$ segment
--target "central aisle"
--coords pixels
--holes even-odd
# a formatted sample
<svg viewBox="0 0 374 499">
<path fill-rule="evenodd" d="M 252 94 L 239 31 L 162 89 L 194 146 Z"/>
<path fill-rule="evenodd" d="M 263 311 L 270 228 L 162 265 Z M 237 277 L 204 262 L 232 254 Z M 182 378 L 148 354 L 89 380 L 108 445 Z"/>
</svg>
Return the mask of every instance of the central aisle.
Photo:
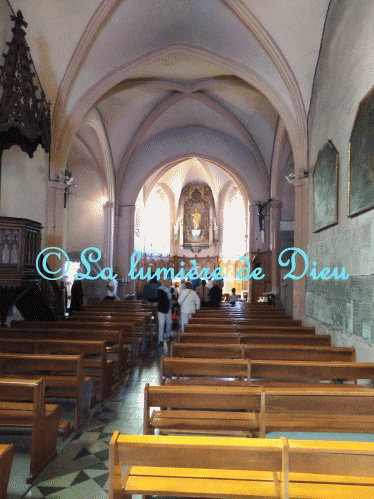
<svg viewBox="0 0 374 499">
<path fill-rule="evenodd" d="M 109 442 L 114 431 L 119 429 L 121 433 L 132 434 L 142 434 L 144 397 L 143 393 L 146 383 L 159 385 L 159 357 L 153 357 L 148 359 L 143 359 L 140 364 L 130 373 L 118 390 L 111 395 L 105 402 L 96 408 L 90 419 L 74 437 L 58 457 L 37 480 L 35 485 L 24 495 L 25 498 L 42 499 L 107 499 L 108 489 Z"/>
</svg>

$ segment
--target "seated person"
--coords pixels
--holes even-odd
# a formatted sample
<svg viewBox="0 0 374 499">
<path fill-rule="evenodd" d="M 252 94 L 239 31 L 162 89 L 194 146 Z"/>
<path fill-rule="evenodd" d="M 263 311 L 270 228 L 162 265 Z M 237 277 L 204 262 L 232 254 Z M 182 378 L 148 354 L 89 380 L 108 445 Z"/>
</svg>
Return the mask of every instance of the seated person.
<svg viewBox="0 0 374 499">
<path fill-rule="evenodd" d="M 234 288 L 232 288 L 231 292 L 233 293 L 230 295 L 229 302 L 231 306 L 235 306 L 235 305 L 238 300 L 238 295 L 236 293 L 236 289 Z"/>
</svg>

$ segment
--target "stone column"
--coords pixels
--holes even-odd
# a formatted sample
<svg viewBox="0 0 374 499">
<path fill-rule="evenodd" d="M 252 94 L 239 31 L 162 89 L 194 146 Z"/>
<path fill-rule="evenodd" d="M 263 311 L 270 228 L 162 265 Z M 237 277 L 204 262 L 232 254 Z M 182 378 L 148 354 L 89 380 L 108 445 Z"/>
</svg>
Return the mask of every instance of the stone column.
<svg viewBox="0 0 374 499">
<path fill-rule="evenodd" d="M 130 263 L 131 257 L 134 251 L 134 236 L 135 214 L 135 205 L 120 205 L 118 215 L 116 218 L 117 249 L 117 264 L 119 267 L 124 278 L 127 278 L 130 270 Z"/>
<path fill-rule="evenodd" d="M 309 193 L 308 178 L 301 179 L 295 179 L 293 183 L 295 190 L 295 219 L 294 242 L 294 246 L 307 252 L 308 232 L 308 209 Z M 306 276 L 301 279 L 293 281 L 293 314 L 295 319 L 304 320 L 306 319 Z M 296 266 L 295 275 L 300 275 L 304 269 L 304 262 L 300 255 L 296 257 Z"/>
<path fill-rule="evenodd" d="M 271 274 L 272 290 L 276 295 L 279 299 L 280 293 L 280 270 L 278 262 L 278 258 L 280 249 L 280 231 L 281 209 L 282 204 L 279 200 L 273 199 L 270 204 L 270 239 L 271 261 Z"/>
<path fill-rule="evenodd" d="M 257 245 L 256 236 L 258 233 L 257 209 L 255 204 L 251 204 L 249 207 L 249 230 L 248 253 L 248 258 L 251 263 L 254 255 L 258 248 Z M 252 284 L 251 280 L 247 280 L 248 290 L 248 297 L 247 301 L 251 303 L 252 295 L 251 297 L 252 291 Z M 251 267 L 251 271 L 253 270 Z M 257 222 L 257 227 L 256 225 Z"/>
<path fill-rule="evenodd" d="M 109 201 L 103 206 L 104 216 L 104 230 L 103 253 L 103 259 L 104 267 L 113 267 L 113 263 L 114 227 L 114 203 Z"/>
<path fill-rule="evenodd" d="M 48 183 L 47 206 L 47 222 L 45 242 L 45 247 L 57 247 L 66 250 L 66 237 L 67 209 L 64 209 L 64 200 L 65 184 L 59 182 L 49 181 Z M 52 271 L 57 270 L 61 267 L 61 261 L 55 256 L 51 255 L 48 259 L 48 265 Z"/>
</svg>

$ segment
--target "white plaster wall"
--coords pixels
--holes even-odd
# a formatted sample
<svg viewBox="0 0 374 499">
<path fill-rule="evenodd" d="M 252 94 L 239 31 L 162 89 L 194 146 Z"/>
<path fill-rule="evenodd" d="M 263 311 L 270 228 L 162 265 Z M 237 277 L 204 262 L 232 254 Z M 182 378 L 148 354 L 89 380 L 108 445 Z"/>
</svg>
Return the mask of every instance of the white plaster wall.
<svg viewBox="0 0 374 499">
<path fill-rule="evenodd" d="M 96 247 L 103 251 L 104 243 L 104 225 L 105 221 L 104 212 L 101 205 L 99 204 L 100 198 L 108 196 L 103 185 L 102 178 L 98 171 L 92 167 L 93 166 L 87 163 L 77 166 L 72 172 L 77 188 L 71 188 L 72 195 L 69 196 L 67 210 L 67 251 L 76 251 L 81 252 L 88 247 Z"/>
<path fill-rule="evenodd" d="M 45 228 L 47 223 L 47 188 L 49 172 L 48 156 L 39 145 L 32 159 L 17 146 L 13 146 L 9 149 L 4 151 L 1 160 L 1 216 L 25 218 L 40 222 Z M 46 229 L 42 231 L 42 246 L 44 240 Z"/>
<path fill-rule="evenodd" d="M 372 87 L 374 79 L 374 42 L 373 33 L 374 13 L 372 0 L 362 0 L 355 2 L 348 0 L 332 0 L 322 44 L 321 54 L 317 68 L 309 118 L 309 161 L 311 174 L 319 150 L 328 139 L 332 140 L 340 155 L 339 188 L 339 225 L 313 234 L 313 198 L 312 181 L 310 183 L 309 235 L 308 256 L 315 259 L 320 266 L 339 267 L 346 266 L 346 272 L 353 276 L 360 276 L 374 274 L 374 210 L 352 218 L 347 218 L 347 200 L 349 156 L 348 155 L 349 141 L 359 102 Z M 344 344 L 355 346 L 357 350 L 357 360 L 374 361 L 374 347 L 360 338 L 348 335 L 327 325 L 322 315 L 321 320 L 308 320 L 310 324 L 315 325 L 317 332 L 322 333 L 327 329 L 332 336 L 335 345 Z"/>
</svg>

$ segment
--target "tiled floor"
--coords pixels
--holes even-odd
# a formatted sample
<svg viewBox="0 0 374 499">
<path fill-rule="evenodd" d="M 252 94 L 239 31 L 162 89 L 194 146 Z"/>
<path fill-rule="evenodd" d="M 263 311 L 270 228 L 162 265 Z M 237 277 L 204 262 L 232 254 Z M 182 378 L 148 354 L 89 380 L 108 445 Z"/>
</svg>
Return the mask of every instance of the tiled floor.
<svg viewBox="0 0 374 499">
<path fill-rule="evenodd" d="M 61 449 L 61 441 L 59 455 L 38 478 L 30 489 L 25 483 L 29 462 L 27 449 L 29 444 L 25 441 L 25 456 L 18 451 L 13 465 L 10 483 L 8 489 L 8 499 L 32 498 L 37 499 L 107 499 L 108 475 L 109 441 L 114 431 L 120 429 L 121 433 L 134 434 L 141 434 L 143 419 L 143 391 L 146 383 L 159 384 L 159 351 L 144 359 L 124 381 L 118 390 L 93 410 L 90 420 L 81 428 L 80 432 L 72 435 L 67 444 Z M 17 448 L 21 439 L 17 435 Z M 166 346 L 163 354 L 167 354 Z"/>
</svg>

